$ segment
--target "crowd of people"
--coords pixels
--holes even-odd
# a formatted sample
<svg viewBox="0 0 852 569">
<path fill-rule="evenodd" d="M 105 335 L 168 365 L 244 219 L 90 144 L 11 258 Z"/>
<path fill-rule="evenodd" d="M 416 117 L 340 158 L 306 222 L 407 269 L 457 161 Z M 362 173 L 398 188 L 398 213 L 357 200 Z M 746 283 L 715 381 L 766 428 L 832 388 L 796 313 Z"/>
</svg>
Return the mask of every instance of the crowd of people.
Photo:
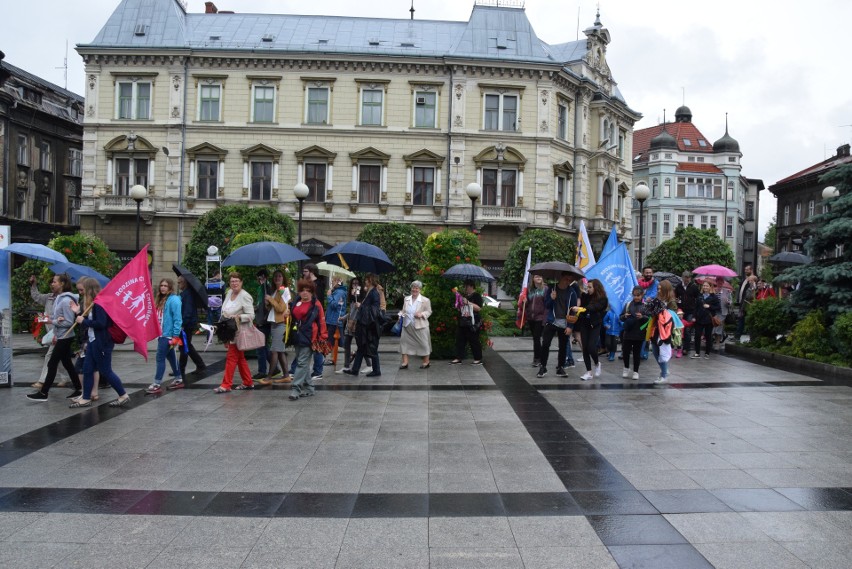
<svg viewBox="0 0 852 569">
<path fill-rule="evenodd" d="M 655 383 L 667 382 L 671 358 L 702 358 L 706 359 L 727 340 L 725 319 L 736 317 L 736 338 L 744 333 L 745 315 L 752 302 L 775 295 L 746 265 L 744 277 L 736 292 L 723 277 L 694 279 L 687 271 L 676 282 L 655 279 L 653 267 L 644 267 L 630 299 L 624 306 L 614 306 L 599 279 L 586 280 L 571 272 L 562 273 L 555 284 L 547 285 L 541 275 L 533 275 L 530 288 L 519 304 L 533 338 L 533 365 L 538 379 L 547 376 L 552 342 L 556 339 L 555 375 L 564 378 L 576 366 L 571 342 L 578 344 L 585 370 L 578 378 L 586 382 L 602 375 L 601 358 L 623 360 L 622 378 L 640 379 L 640 363 L 652 354 L 661 369 Z M 378 346 L 388 319 L 385 293 L 377 275 L 366 273 L 363 282 L 355 276 L 347 284 L 332 272 L 327 287 L 315 264 L 307 263 L 294 285 L 285 271 L 275 270 L 270 281 L 266 268 L 257 270 L 255 295 L 244 289 L 243 275 L 233 271 L 222 282 L 228 284 L 221 305 L 217 305 L 217 335 L 227 348 L 224 375 L 214 392 L 220 394 L 274 384 L 290 384 L 290 400 L 312 396 L 325 366 L 333 363 L 328 354 L 330 342 L 343 350 L 343 366 L 335 373 L 379 377 L 382 373 Z M 62 366 L 72 386 L 71 407 L 85 407 L 98 400 L 98 378 L 112 386 L 120 396 L 110 405 L 123 406 L 130 401 L 110 362 L 115 343 L 107 331 L 110 321 L 105 311 L 92 301 L 101 288 L 95 279 L 80 278 L 75 295 L 69 276 L 57 273 L 52 280 L 50 294 L 40 294 L 31 277 L 31 297 L 44 305 L 53 336 L 39 380 L 28 399 L 45 402 Z M 167 362 L 173 378 L 166 387 L 174 391 L 185 386 L 187 360 L 192 359 L 199 375 L 207 365 L 191 343 L 199 322 L 196 297 L 184 277 L 160 279 L 154 303 L 162 332 L 157 341 L 155 374 L 146 394 L 161 394 Z M 429 320 L 432 313 L 431 300 L 422 294 L 423 284 L 415 279 L 397 314 L 401 371 L 409 368 L 411 357 L 420 358 L 420 369 L 430 368 L 432 348 Z M 481 338 L 483 298 L 469 279 L 456 295 L 457 321 L 455 356 L 449 364 L 462 364 L 469 348 L 474 366 L 483 364 Z M 241 342 L 252 333 L 262 334 L 263 342 L 256 349 L 257 371 L 253 375 Z M 293 346 L 295 353 L 288 367 L 287 346 Z M 75 339 L 80 347 L 75 364 L 73 347 Z M 234 374 L 239 373 L 240 383 L 234 386 Z"/>
</svg>

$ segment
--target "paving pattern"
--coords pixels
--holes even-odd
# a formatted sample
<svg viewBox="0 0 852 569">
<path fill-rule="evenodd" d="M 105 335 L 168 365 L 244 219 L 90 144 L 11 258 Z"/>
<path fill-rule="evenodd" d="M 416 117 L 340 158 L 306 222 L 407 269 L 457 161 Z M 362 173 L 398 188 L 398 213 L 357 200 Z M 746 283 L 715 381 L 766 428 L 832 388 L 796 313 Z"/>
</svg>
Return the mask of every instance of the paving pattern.
<svg viewBox="0 0 852 569">
<path fill-rule="evenodd" d="M 40 353 L 15 354 L 16 387 L 0 391 L 0 567 L 94 567 L 527 568 L 837 568 L 850 566 L 852 522 L 852 388 L 719 356 L 708 361 L 674 360 L 669 386 L 654 386 L 656 363 L 644 361 L 640 381 L 621 380 L 621 362 L 604 362 L 602 378 L 581 383 L 577 367 L 568 378 L 535 378 L 529 339 L 499 339 L 482 366 L 451 366 L 436 360 L 429 369 L 398 370 L 393 341 L 383 343 L 383 377 L 337 375 L 329 366 L 315 396 L 290 403 L 286 386 L 216 395 L 224 353 L 207 353 L 208 369 L 189 388 L 155 397 L 143 395 L 154 369 L 129 350 L 116 351 L 116 367 L 134 397 L 129 409 L 109 409 L 110 391 L 91 409 L 68 409 L 64 389 L 54 388 L 47 403 L 25 400 L 27 381 L 41 369 Z"/>
</svg>

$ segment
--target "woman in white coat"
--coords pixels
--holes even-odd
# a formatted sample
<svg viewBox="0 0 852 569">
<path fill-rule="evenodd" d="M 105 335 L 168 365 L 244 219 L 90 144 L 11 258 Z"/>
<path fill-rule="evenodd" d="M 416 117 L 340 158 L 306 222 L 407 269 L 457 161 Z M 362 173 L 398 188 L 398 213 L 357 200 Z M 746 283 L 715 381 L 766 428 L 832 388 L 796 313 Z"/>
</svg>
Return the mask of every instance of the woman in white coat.
<svg viewBox="0 0 852 569">
<path fill-rule="evenodd" d="M 422 285 L 421 281 L 413 281 L 410 286 L 411 295 L 405 297 L 403 307 L 398 316 L 403 320 L 399 348 L 402 358 L 400 369 L 407 369 L 409 365 L 408 356 L 418 356 L 422 357 L 421 369 L 430 368 L 431 340 L 429 323 L 428 319 L 432 312 L 430 300 L 421 294 Z"/>
</svg>

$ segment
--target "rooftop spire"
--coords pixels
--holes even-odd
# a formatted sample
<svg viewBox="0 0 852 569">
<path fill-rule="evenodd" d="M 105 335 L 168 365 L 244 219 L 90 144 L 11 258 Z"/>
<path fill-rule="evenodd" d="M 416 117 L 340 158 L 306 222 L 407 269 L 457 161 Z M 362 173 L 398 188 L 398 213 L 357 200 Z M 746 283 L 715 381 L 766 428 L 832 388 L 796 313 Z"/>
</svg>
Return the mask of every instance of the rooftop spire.
<svg viewBox="0 0 852 569">
<path fill-rule="evenodd" d="M 410 13 L 411 20 L 413 20 L 415 11 L 413 4 L 414 0 L 412 0 L 411 4 Z"/>
</svg>

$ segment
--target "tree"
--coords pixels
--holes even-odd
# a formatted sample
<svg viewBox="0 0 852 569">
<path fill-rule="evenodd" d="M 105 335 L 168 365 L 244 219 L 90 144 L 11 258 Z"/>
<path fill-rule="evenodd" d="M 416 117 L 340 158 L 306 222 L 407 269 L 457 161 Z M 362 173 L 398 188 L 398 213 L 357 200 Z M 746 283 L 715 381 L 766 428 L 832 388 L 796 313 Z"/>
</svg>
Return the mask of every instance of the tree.
<svg viewBox="0 0 852 569">
<path fill-rule="evenodd" d="M 250 207 L 243 205 L 229 205 L 216 208 L 204 214 L 195 225 L 189 242 L 186 246 L 184 265 L 195 275 L 206 275 L 206 251 L 209 246 L 215 245 L 223 259 L 236 248 L 254 242 L 267 240 L 293 244 L 295 236 L 295 225 L 291 219 L 269 207 Z"/>
<path fill-rule="evenodd" d="M 775 283 L 799 283 L 791 298 L 791 306 L 800 316 L 816 308 L 823 308 L 830 320 L 852 310 L 852 245 L 852 164 L 846 164 L 827 173 L 820 178 L 820 183 L 835 185 L 840 195 L 827 201 L 825 211 L 811 219 L 814 228 L 805 246 L 808 254 L 815 262 L 785 270 L 775 279 Z M 842 253 L 837 255 L 837 245 L 842 245 Z"/>
<path fill-rule="evenodd" d="M 715 228 L 704 230 L 692 227 L 677 227 L 673 237 L 659 245 L 647 256 L 645 263 L 658 271 L 670 272 L 678 276 L 684 271 L 690 271 L 699 266 L 711 264 L 716 264 L 731 268 L 735 266 L 735 260 L 733 252 L 728 244 L 720 238 Z"/>
<path fill-rule="evenodd" d="M 777 237 L 777 224 L 776 220 L 777 216 L 773 216 L 772 221 L 768 227 L 764 237 L 764 244 L 771 248 L 775 252 Z"/>
<path fill-rule="evenodd" d="M 574 240 L 552 229 L 532 229 L 524 232 L 512 246 L 507 254 L 506 259 L 499 283 L 502 290 L 512 297 L 517 297 L 521 290 L 528 250 L 532 247 L 532 264 L 550 261 L 562 261 L 570 263 L 574 263 L 576 245 Z"/>
<path fill-rule="evenodd" d="M 113 277 L 121 267 L 120 259 L 106 245 L 102 239 L 93 235 L 78 232 L 71 235 L 55 235 L 46 246 L 65 255 L 70 262 L 90 267 L 107 277 Z M 43 293 L 48 292 L 53 273 L 48 267 L 52 264 L 30 259 L 16 269 L 12 278 L 13 302 L 13 315 L 18 324 L 17 329 L 21 329 L 30 324 L 30 311 L 35 309 L 30 293 L 29 276 L 36 275 L 38 288 Z M 45 306 L 38 306 L 40 312 Z"/>
<path fill-rule="evenodd" d="M 409 293 L 410 283 L 417 278 L 418 272 L 424 265 L 424 255 L 423 250 L 426 240 L 426 235 L 414 225 L 401 223 L 383 223 L 367 224 L 357 236 L 357 240 L 375 245 L 382 249 L 388 256 L 395 268 L 393 272 L 380 276 L 385 291 L 387 303 L 389 307 L 400 305 L 404 296 Z"/>
</svg>

